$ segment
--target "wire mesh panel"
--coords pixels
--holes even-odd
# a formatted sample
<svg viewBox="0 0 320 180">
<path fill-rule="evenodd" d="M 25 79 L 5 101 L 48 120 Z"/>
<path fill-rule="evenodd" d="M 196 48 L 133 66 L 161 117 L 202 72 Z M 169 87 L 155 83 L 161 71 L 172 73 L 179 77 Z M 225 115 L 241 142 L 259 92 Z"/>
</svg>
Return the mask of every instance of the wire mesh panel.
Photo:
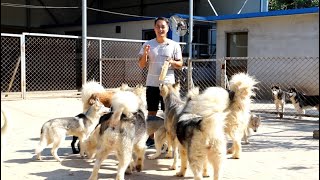
<svg viewBox="0 0 320 180">
<path fill-rule="evenodd" d="M 271 90 L 271 86 L 275 84 L 279 85 L 286 95 L 285 115 L 291 116 L 294 118 L 293 114 L 297 114 L 297 103 L 293 103 L 290 98 L 289 89 L 294 87 L 301 96 L 296 101 L 302 102 L 301 107 L 307 108 L 304 116 L 315 117 L 319 117 L 319 112 L 316 108 L 319 103 L 319 57 L 231 57 L 219 59 L 190 59 L 191 68 L 187 67 L 187 60 L 184 56 L 184 68 L 175 71 L 176 80 L 180 80 L 181 86 L 181 93 L 184 97 L 188 90 L 188 78 L 192 84 L 189 85 L 199 87 L 201 91 L 212 86 L 221 86 L 226 87 L 221 82 L 228 84 L 228 81 L 233 74 L 240 72 L 246 72 L 250 75 L 255 77 L 259 82 L 255 91 L 256 95 L 254 99 L 252 110 L 270 114 L 277 113 Z M 62 91 L 79 91 L 82 86 L 82 37 L 38 34 L 8 35 L 2 34 L 1 39 L 1 94 L 7 94 L 7 92 L 23 94 L 21 82 L 21 77 L 26 77 L 26 94 L 34 92 L 45 92 L 43 93 Z M 114 39 L 108 38 L 88 38 L 87 49 L 87 80 L 101 80 L 102 85 L 106 88 L 116 88 L 125 83 L 131 86 L 135 86 L 139 84 L 145 85 L 147 74 L 147 68 L 141 69 L 138 65 L 138 54 L 142 46 L 145 41 L 137 40 Z M 305 98 L 306 96 L 318 95 L 318 98 L 308 108 L 308 103 Z M 21 48 L 21 39 L 24 39 L 25 49 Z M 22 62 L 25 58 L 25 69 L 21 69 Z M 186 48 L 185 44 L 181 44 L 182 49 Z M 193 77 L 188 77 L 191 73 Z"/>
<path fill-rule="evenodd" d="M 124 83 L 128 84 L 130 86 L 135 86 L 138 84 L 144 85 L 146 79 L 147 69 L 141 69 L 138 65 L 138 54 L 143 43 L 141 42 L 119 41 L 110 41 L 104 40 L 102 43 L 102 83 L 104 87 L 109 88 L 116 88 L 120 86 Z"/>
<path fill-rule="evenodd" d="M 33 91 L 43 91 L 66 90 L 74 90 L 82 87 L 81 81 L 81 60 L 78 55 L 77 57 L 79 46 L 76 39 L 60 38 L 58 37 L 26 36 L 26 89 L 28 92 Z"/>
<path fill-rule="evenodd" d="M 280 86 L 281 90 L 285 92 L 286 96 L 286 107 L 285 107 L 287 114 L 297 113 L 297 107 L 299 110 L 299 107 L 308 109 L 305 116 L 312 115 L 318 116 L 320 111 L 316 110 L 316 103 L 319 108 L 319 57 L 239 57 L 241 58 L 233 57 L 229 57 L 225 59 L 226 67 L 226 72 L 228 80 L 234 73 L 241 72 L 246 72 L 250 75 L 255 77 L 259 82 L 256 89 L 255 106 L 255 110 L 266 112 L 275 112 L 276 108 L 275 109 L 274 98 L 271 91 L 272 84 Z M 307 96 L 318 95 L 318 99 L 314 99 L 310 102 L 302 96 L 298 97 L 293 103 L 289 91 L 290 88 L 296 88 L 298 92 Z M 298 100 L 300 104 L 296 107 Z"/>
<path fill-rule="evenodd" d="M 88 45 L 87 54 L 87 80 L 92 80 L 99 81 L 100 75 L 100 70 L 99 72 L 100 66 L 100 53 L 99 49 L 100 47 L 99 40 L 88 40 L 87 47 Z M 80 62 L 82 59 L 82 53 L 80 58 L 79 56 Z M 81 53 L 82 51 L 82 45 L 81 46 Z M 80 44 L 82 44 L 82 42 L 81 40 Z"/>
<path fill-rule="evenodd" d="M 142 69 L 138 66 L 137 59 L 135 58 L 103 58 L 102 61 L 102 85 L 107 88 L 115 88 L 119 87 L 123 84 L 127 84 L 132 87 L 137 85 L 140 84 L 145 85 L 147 71 L 146 69 Z"/>
<path fill-rule="evenodd" d="M 217 83 L 216 76 L 216 61 L 213 59 L 201 59 L 197 60 L 193 60 L 192 63 L 192 81 L 194 85 L 195 86 L 199 87 L 201 91 L 207 88 L 208 87 L 216 86 L 216 81 Z"/>
<path fill-rule="evenodd" d="M 20 59 L 21 61 L 20 52 L 20 37 L 8 36 L 1 36 L 1 92 L 21 92 L 21 66 Z"/>
</svg>

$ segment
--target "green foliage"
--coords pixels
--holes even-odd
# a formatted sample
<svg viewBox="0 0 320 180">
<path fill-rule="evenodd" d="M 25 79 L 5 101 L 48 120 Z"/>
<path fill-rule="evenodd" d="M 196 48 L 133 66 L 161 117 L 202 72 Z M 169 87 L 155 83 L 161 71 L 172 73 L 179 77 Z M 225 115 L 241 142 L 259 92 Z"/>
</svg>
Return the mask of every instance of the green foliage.
<svg viewBox="0 0 320 180">
<path fill-rule="evenodd" d="M 294 9 L 304 8 L 315 7 L 319 7 L 319 0 L 269 0 L 269 10 L 277 10 Z"/>
</svg>

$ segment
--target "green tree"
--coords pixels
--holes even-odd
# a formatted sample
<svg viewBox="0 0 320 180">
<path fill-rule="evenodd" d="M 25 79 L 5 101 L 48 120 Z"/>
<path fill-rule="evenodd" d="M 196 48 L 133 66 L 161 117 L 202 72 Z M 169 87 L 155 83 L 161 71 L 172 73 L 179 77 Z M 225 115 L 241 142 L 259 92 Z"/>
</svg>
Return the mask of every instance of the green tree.
<svg viewBox="0 0 320 180">
<path fill-rule="evenodd" d="M 269 10 L 277 10 L 294 9 L 304 8 L 315 7 L 319 7 L 319 0 L 269 0 Z"/>
</svg>

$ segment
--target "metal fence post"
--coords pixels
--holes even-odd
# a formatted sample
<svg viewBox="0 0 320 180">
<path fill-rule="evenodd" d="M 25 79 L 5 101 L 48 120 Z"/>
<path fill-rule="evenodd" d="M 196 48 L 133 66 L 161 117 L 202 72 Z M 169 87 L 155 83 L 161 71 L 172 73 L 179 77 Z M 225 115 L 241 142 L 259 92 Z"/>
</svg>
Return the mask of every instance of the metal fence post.
<svg viewBox="0 0 320 180">
<path fill-rule="evenodd" d="M 101 58 L 102 60 L 102 41 L 103 40 L 99 39 L 99 81 L 102 86 L 102 63 Z"/>
<path fill-rule="evenodd" d="M 227 87 L 226 84 L 226 77 L 227 79 L 226 70 L 226 59 L 224 58 L 222 58 L 220 62 L 221 62 L 221 87 L 225 88 Z"/>
<path fill-rule="evenodd" d="M 21 88 L 22 98 L 25 99 L 26 99 L 26 58 L 25 60 L 26 54 L 25 50 L 26 44 L 26 37 L 25 39 L 26 34 L 24 33 L 23 32 L 20 40 L 20 49 L 21 53 L 20 51 L 21 59 Z"/>
<path fill-rule="evenodd" d="M 192 63 L 190 58 L 188 58 L 187 62 L 188 66 L 187 73 L 187 85 L 188 83 L 187 87 L 189 91 L 192 87 L 193 89 L 192 74 Z"/>
</svg>

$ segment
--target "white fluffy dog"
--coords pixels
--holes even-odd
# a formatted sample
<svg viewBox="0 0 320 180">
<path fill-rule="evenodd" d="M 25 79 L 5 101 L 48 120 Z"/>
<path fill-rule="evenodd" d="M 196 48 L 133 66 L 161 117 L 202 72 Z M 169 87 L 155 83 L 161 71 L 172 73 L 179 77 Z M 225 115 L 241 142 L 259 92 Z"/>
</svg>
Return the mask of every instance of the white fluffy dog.
<svg viewBox="0 0 320 180">
<path fill-rule="evenodd" d="M 224 129 L 224 122 L 226 115 L 225 111 L 229 106 L 229 93 L 224 89 L 220 87 L 209 87 L 201 95 L 190 95 L 186 105 L 179 116 L 179 120 L 177 124 L 177 137 L 179 141 L 179 147 L 181 159 L 181 166 L 180 170 L 177 174 L 177 176 L 184 176 L 186 172 L 188 161 L 194 175 L 194 179 L 199 180 L 204 176 L 208 176 L 207 171 L 207 161 L 213 166 L 214 174 L 214 179 L 217 180 L 221 179 L 222 175 L 223 162 L 226 155 L 226 143 Z"/>
<path fill-rule="evenodd" d="M 254 95 L 253 91 L 257 82 L 254 78 L 244 73 L 239 73 L 232 76 L 230 82 L 230 88 L 231 92 L 234 92 L 230 105 L 228 109 L 228 113 L 226 119 L 225 131 L 227 135 L 229 135 L 232 140 L 232 147 L 228 151 L 229 154 L 232 154 L 232 158 L 239 160 L 242 149 L 241 144 L 241 140 L 248 125 L 250 117 L 250 107 L 252 99 L 250 98 Z"/>
</svg>

